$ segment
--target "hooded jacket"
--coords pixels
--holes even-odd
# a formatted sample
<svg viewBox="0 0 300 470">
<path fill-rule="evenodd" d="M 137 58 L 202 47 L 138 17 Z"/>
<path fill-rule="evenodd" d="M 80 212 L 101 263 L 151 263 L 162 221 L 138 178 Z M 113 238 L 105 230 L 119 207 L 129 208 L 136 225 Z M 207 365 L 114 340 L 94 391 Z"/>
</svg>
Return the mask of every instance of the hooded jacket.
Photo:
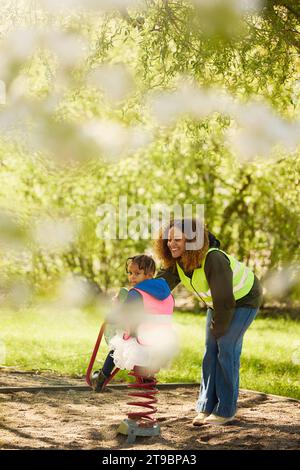
<svg viewBox="0 0 300 470">
<path fill-rule="evenodd" d="M 172 295 L 168 284 L 166 280 L 162 278 L 158 279 L 148 279 L 137 284 L 130 290 L 124 304 L 128 306 L 134 304 L 141 304 L 146 313 L 154 314 L 157 319 L 160 318 L 159 323 L 162 321 L 162 316 L 169 319 L 172 318 L 169 316 L 173 313 L 174 299 Z M 129 339 L 132 335 L 139 337 L 138 331 L 138 327 L 144 326 L 147 330 L 147 325 L 139 322 L 136 323 L 133 316 L 126 329 L 126 332 L 123 337 L 125 339 Z M 148 310 L 149 306 L 151 310 Z"/>
<path fill-rule="evenodd" d="M 138 301 L 138 300 L 142 301 L 142 296 L 136 289 L 143 291 L 152 296 L 156 299 L 161 301 L 166 299 L 171 293 L 171 291 L 167 282 L 164 278 L 151 279 L 143 281 L 135 285 L 134 288 L 130 289 L 125 303 L 129 303 L 133 301 Z"/>
</svg>

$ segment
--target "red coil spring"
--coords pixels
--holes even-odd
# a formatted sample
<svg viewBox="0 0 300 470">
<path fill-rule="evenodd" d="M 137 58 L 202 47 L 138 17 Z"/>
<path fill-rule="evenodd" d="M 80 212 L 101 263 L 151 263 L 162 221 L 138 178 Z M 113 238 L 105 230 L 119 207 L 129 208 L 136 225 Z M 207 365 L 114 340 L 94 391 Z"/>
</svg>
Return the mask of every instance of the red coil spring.
<svg viewBox="0 0 300 470">
<path fill-rule="evenodd" d="M 153 405 L 157 402 L 157 398 L 154 396 L 158 393 L 158 389 L 156 387 L 157 382 L 154 377 L 149 378 L 140 375 L 135 367 L 128 375 L 135 377 L 136 381 L 133 383 L 128 384 L 128 388 L 142 389 L 139 391 L 133 392 L 127 394 L 132 397 L 136 397 L 146 399 L 143 401 L 133 401 L 126 403 L 129 405 L 141 407 L 145 408 L 150 411 L 131 412 L 127 415 L 129 419 L 133 420 L 138 421 L 139 425 L 142 425 L 149 422 L 153 425 L 158 421 L 152 416 L 157 412 L 157 407 Z"/>
</svg>

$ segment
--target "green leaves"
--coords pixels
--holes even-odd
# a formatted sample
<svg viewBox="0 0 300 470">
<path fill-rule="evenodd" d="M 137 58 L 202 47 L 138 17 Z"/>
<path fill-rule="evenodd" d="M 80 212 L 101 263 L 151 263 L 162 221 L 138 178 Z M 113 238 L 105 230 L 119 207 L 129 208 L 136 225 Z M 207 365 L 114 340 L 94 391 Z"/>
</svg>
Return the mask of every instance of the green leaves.
<svg viewBox="0 0 300 470">
<path fill-rule="evenodd" d="M 79 234 L 63 254 L 43 254 L 32 272 L 33 284 L 42 290 L 57 276 L 69 270 L 80 272 L 104 290 L 125 282 L 123 261 L 128 256 L 151 248 L 151 240 L 103 240 L 97 236 L 97 207 L 108 202 L 118 208 L 119 197 L 126 196 L 129 206 L 139 203 L 148 208 L 153 204 L 205 204 L 205 214 L 208 226 L 222 240 L 222 246 L 244 259 L 253 259 L 260 275 L 269 267 L 296 260 L 299 235 L 298 185 L 299 181 L 299 151 L 290 147 L 298 128 L 292 122 L 299 114 L 298 7 L 290 0 L 267 0 L 262 7 L 252 11 L 239 9 L 240 2 L 160 1 L 147 1 L 145 9 L 117 9 L 111 10 L 107 1 L 105 13 L 93 1 L 94 11 L 70 10 L 66 16 L 39 10 L 31 11 L 25 1 L 18 12 L 6 6 L 1 12 L 3 54 L 0 61 L 7 87 L 7 106 L 0 109 L 1 141 L 0 193 L 2 206 L 22 215 L 26 227 L 31 226 L 34 217 L 74 217 L 82 222 Z M 247 128 L 241 140 L 235 140 L 243 156 L 262 154 L 262 160 L 251 162 L 237 159 L 228 132 L 239 126 Z M 149 104 L 149 96 L 158 91 L 155 113 Z M 28 30 L 16 32 L 21 15 Z M 284 142 L 284 148 L 273 150 L 274 141 Z M 24 228 L 21 243 L 31 242 Z M 253 96 L 259 97 L 260 104 L 253 105 Z M 22 273 L 21 262 L 13 266 Z M 94 270 L 96 260 L 102 268 Z M 271 149 L 269 160 L 263 160 Z"/>
</svg>

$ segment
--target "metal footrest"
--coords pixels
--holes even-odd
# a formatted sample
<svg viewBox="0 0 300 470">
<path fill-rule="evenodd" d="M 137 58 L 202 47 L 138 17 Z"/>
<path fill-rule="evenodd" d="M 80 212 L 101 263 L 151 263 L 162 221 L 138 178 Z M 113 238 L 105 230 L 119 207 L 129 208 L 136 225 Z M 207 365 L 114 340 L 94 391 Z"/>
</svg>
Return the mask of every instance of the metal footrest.
<svg viewBox="0 0 300 470">
<path fill-rule="evenodd" d="M 145 427 L 139 426 L 135 421 L 128 419 L 124 419 L 120 424 L 117 433 L 123 434 L 128 436 L 127 441 L 130 445 L 135 442 L 137 436 L 145 437 L 158 436 L 160 435 L 160 426 L 156 423 L 151 427 Z"/>
</svg>

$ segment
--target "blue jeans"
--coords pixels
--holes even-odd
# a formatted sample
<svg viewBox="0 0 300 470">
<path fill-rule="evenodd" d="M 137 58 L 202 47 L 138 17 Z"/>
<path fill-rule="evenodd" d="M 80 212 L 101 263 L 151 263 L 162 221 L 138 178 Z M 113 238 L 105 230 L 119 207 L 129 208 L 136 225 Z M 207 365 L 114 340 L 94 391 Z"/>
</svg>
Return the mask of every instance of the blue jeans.
<svg viewBox="0 0 300 470">
<path fill-rule="evenodd" d="M 196 405 L 196 411 L 209 413 L 224 417 L 232 417 L 236 412 L 237 403 L 239 388 L 239 380 L 240 358 L 244 334 L 256 316 L 258 309 L 247 307 L 241 307 L 235 309 L 234 315 L 229 328 L 223 336 L 216 340 L 210 329 L 212 319 L 213 311 L 208 309 L 207 314 L 205 351 L 202 366 L 202 380 L 200 388 L 199 398 Z"/>
</svg>

